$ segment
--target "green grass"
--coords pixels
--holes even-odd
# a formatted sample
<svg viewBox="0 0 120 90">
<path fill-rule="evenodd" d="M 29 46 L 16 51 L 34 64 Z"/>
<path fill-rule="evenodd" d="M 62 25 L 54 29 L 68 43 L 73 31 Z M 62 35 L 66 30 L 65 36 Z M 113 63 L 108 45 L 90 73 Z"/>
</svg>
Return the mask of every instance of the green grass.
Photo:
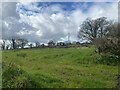
<svg viewBox="0 0 120 90">
<path fill-rule="evenodd" d="M 94 52 L 94 48 L 86 48 L 82 47 L 84 48 L 55 48 L 37 49 L 15 50 L 3 51 L 2 56 L 3 54 L 3 61 L 6 63 L 14 63 L 20 67 L 37 86 L 37 87 L 46 88 L 55 88 L 59 87 L 64 88 L 111 88 L 115 87 L 116 83 L 116 79 L 118 74 L 118 67 L 116 66 L 112 66 L 103 64 L 95 63 L 100 56 Z"/>
</svg>

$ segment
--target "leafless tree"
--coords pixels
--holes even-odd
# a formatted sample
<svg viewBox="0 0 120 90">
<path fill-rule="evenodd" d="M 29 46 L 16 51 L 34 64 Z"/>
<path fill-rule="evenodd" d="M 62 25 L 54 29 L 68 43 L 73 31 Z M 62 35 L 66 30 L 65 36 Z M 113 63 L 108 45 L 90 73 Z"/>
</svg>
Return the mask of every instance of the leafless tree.
<svg viewBox="0 0 120 90">
<path fill-rule="evenodd" d="M 6 46 L 5 40 L 2 40 L 2 42 L 0 44 L 1 49 L 4 50 L 5 50 L 5 44 Z"/>
<path fill-rule="evenodd" d="M 55 42 L 52 40 L 51 39 L 48 43 L 48 46 L 51 47 L 55 46 Z"/>
<path fill-rule="evenodd" d="M 16 40 L 17 46 L 22 48 L 23 50 L 24 46 L 29 42 L 25 39 L 19 38 L 21 39 L 18 39 Z"/>
<path fill-rule="evenodd" d="M 23 47 L 29 42 L 27 40 L 19 37 L 11 36 L 13 37 L 11 37 L 8 39 L 10 44 L 12 44 L 8 46 L 11 46 L 11 49 L 17 49 L 21 47 L 21 48 L 25 48 Z"/>
<path fill-rule="evenodd" d="M 106 35 L 107 31 L 107 29 L 106 29 L 110 24 L 110 22 L 106 20 L 108 19 L 105 17 L 101 17 L 99 18 L 98 18 L 94 20 L 90 18 L 88 18 L 80 25 L 80 29 L 78 33 L 78 38 L 86 39 L 92 42 L 97 38 L 102 37 L 104 37 Z"/>
<path fill-rule="evenodd" d="M 37 40 L 35 43 L 37 48 L 38 46 L 39 48 L 40 44 Z"/>
</svg>

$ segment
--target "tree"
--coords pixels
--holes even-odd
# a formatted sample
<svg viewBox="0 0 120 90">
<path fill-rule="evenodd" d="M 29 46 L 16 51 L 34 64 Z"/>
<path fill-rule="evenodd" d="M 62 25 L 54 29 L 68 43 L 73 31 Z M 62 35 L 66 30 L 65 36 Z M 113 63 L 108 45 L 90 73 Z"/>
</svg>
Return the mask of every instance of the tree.
<svg viewBox="0 0 120 90">
<path fill-rule="evenodd" d="M 10 46 L 10 44 L 6 45 L 6 50 L 8 50 Z"/>
<path fill-rule="evenodd" d="M 80 42 L 76 42 L 76 45 L 80 45 Z"/>
<path fill-rule="evenodd" d="M 39 48 L 40 44 L 37 40 L 35 43 L 37 48 L 38 46 Z"/>
<path fill-rule="evenodd" d="M 17 39 L 16 42 L 17 42 L 17 46 L 22 48 L 23 50 L 24 46 L 29 42 L 25 39 Z"/>
<path fill-rule="evenodd" d="M 8 38 L 8 40 L 11 45 L 12 50 L 13 49 L 17 49 L 21 47 L 21 48 L 25 48 L 23 47 L 29 42 L 27 40 L 19 37 L 12 36 L 9 40 Z"/>
<path fill-rule="evenodd" d="M 48 43 L 49 48 L 50 47 L 55 46 L 55 42 L 52 40 L 51 39 Z"/>
<path fill-rule="evenodd" d="M 30 46 L 31 49 L 33 46 L 32 42 L 29 46 Z"/>
<path fill-rule="evenodd" d="M 6 41 L 10 42 L 8 43 L 10 44 L 6 46 L 6 49 L 9 49 L 7 48 L 12 49 L 13 49 L 12 39 L 11 41 L 10 39 Z"/>
<path fill-rule="evenodd" d="M 14 37 L 11 38 L 12 44 L 12 48 L 15 49 L 17 48 L 16 42 L 16 38 Z"/>
<path fill-rule="evenodd" d="M 3 41 L 0 45 L 1 45 L 1 49 L 4 50 L 5 50 L 5 40 L 1 40 Z"/>
<path fill-rule="evenodd" d="M 45 46 L 45 44 L 41 44 L 41 47 L 44 48 Z"/>
<path fill-rule="evenodd" d="M 78 33 L 78 38 L 83 39 L 85 39 L 86 41 L 86 39 L 92 42 L 94 42 L 95 39 L 100 37 L 104 37 L 106 35 L 107 31 L 107 29 L 106 29 L 110 24 L 110 22 L 106 20 L 108 19 L 105 17 L 101 17 L 99 18 L 98 18 L 94 20 L 90 19 L 92 18 L 88 18 L 80 25 L 80 29 Z"/>
<path fill-rule="evenodd" d="M 100 38 L 104 37 L 107 33 L 108 31 L 108 27 L 112 25 L 112 22 L 111 21 L 107 21 L 107 18 L 106 17 L 102 17 L 97 19 L 96 18 L 95 23 L 97 23 L 98 27 L 97 33 L 98 31 L 98 37 Z"/>
</svg>

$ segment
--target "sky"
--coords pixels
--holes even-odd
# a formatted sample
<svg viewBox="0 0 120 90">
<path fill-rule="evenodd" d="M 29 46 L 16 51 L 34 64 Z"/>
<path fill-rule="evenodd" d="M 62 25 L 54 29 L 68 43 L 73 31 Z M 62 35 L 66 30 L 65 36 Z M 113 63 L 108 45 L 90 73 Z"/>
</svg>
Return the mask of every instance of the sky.
<svg viewBox="0 0 120 90">
<path fill-rule="evenodd" d="M 56 42 L 59 41 L 65 41 L 69 40 L 67 38 L 69 32 L 70 34 L 70 40 L 73 41 L 79 41 L 78 37 L 77 36 L 79 29 L 79 27 L 85 19 L 89 17 L 93 19 L 95 19 L 101 17 L 106 17 L 109 19 L 107 20 L 112 20 L 117 21 L 118 17 L 118 3 L 116 2 L 27 2 L 19 1 L 17 2 L 2 2 L 2 8 L 0 8 L 0 11 L 3 13 L 0 13 L 0 22 L 2 22 L 2 26 L 1 24 L 0 27 L 2 27 L 2 33 L 0 33 L 3 39 L 9 39 L 12 37 L 17 37 L 24 38 L 31 42 L 35 42 L 46 43 L 50 40 L 52 40 Z"/>
</svg>

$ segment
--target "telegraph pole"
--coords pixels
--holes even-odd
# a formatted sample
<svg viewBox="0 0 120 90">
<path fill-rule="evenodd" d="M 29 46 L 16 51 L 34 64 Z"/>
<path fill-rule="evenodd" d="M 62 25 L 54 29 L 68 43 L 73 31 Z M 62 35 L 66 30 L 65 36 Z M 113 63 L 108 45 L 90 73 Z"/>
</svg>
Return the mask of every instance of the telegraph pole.
<svg viewBox="0 0 120 90">
<path fill-rule="evenodd" d="M 68 33 L 68 42 L 70 42 L 70 33 Z"/>
</svg>

